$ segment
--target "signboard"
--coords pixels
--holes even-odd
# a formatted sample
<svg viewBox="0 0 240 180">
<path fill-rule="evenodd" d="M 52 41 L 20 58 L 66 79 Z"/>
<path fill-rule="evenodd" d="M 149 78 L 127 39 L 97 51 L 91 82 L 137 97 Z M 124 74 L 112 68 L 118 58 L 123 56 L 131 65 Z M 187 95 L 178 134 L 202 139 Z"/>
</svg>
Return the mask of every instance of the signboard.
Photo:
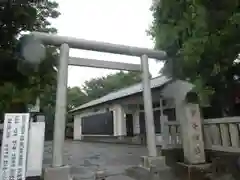
<svg viewBox="0 0 240 180">
<path fill-rule="evenodd" d="M 1 161 L 1 167 L 0 171 L 1 171 L 2 180 L 25 180 L 27 154 L 28 142 L 28 133 L 30 114 L 26 113 L 12 113 L 8 114 L 5 114 L 4 123 L 3 138 L 2 142 Z"/>
<path fill-rule="evenodd" d="M 28 144 L 27 169 L 26 176 L 29 177 L 33 176 L 31 177 L 41 176 L 42 172 L 42 164 L 43 158 L 44 144 L 45 126 L 45 122 L 32 122 L 30 126 Z"/>
</svg>

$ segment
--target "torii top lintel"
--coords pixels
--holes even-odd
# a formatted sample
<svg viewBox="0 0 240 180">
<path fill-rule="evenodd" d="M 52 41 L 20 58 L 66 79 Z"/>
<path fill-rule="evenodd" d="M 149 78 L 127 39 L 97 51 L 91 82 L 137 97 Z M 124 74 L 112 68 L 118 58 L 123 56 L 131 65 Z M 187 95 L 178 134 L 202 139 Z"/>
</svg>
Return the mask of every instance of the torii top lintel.
<svg viewBox="0 0 240 180">
<path fill-rule="evenodd" d="M 166 53 L 163 51 L 151 50 L 151 49 L 136 47 L 122 45 L 114 44 L 103 42 L 93 41 L 81 39 L 70 37 L 56 35 L 39 32 L 32 32 L 32 35 L 43 43 L 45 44 L 59 46 L 63 44 L 68 44 L 70 48 L 80 49 L 87 50 L 110 53 L 126 55 L 133 56 L 139 56 L 146 55 L 150 58 L 152 58 L 160 60 L 164 60 L 166 57 Z"/>
</svg>

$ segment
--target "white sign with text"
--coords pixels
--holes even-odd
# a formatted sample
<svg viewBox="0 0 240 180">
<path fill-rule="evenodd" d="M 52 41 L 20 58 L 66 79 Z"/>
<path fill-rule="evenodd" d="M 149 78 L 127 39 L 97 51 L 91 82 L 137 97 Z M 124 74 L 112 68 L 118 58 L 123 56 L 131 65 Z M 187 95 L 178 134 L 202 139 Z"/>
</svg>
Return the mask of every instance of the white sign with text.
<svg viewBox="0 0 240 180">
<path fill-rule="evenodd" d="M 1 167 L 0 171 L 1 171 L 2 180 L 25 180 L 26 176 L 26 163 L 27 159 L 28 139 L 28 134 L 30 115 L 29 113 L 8 113 L 10 114 L 5 114 L 4 122 L 4 126 L 2 142 L 1 159 Z"/>
</svg>

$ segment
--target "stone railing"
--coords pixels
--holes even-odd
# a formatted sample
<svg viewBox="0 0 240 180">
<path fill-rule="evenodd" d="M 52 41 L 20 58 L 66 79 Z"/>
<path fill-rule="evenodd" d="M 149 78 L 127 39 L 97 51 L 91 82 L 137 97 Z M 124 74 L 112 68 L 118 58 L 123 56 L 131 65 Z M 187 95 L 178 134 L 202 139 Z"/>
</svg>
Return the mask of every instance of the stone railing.
<svg viewBox="0 0 240 180">
<path fill-rule="evenodd" d="M 240 117 L 224 117 L 226 118 L 209 119 L 205 119 L 203 123 L 203 131 L 204 143 L 205 149 L 217 151 L 229 152 L 240 153 Z M 162 123 L 164 127 L 162 128 L 163 132 L 163 149 L 167 149 L 182 148 L 182 145 L 180 129 L 180 123 L 176 121 L 167 121 L 167 118 L 164 118 Z"/>
<path fill-rule="evenodd" d="M 203 129 L 205 149 L 228 152 L 236 152 L 240 153 L 240 117 L 226 117 L 224 118 L 212 119 L 208 119 L 204 120 L 204 124 Z"/>
<path fill-rule="evenodd" d="M 180 130 L 180 123 L 176 121 L 168 121 L 166 116 L 161 118 L 162 124 L 162 136 L 163 140 L 162 145 L 163 149 L 181 148 L 182 146 Z"/>
</svg>

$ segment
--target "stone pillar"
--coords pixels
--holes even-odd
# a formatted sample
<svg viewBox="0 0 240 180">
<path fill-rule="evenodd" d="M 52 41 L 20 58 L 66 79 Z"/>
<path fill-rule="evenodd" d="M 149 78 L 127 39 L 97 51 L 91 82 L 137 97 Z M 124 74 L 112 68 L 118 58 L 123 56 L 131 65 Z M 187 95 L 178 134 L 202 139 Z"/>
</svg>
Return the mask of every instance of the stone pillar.
<svg viewBox="0 0 240 180">
<path fill-rule="evenodd" d="M 124 115 L 124 111 L 121 105 L 115 105 L 113 109 L 114 109 L 114 136 L 118 136 L 121 137 L 126 135 L 126 121 Z"/>
<path fill-rule="evenodd" d="M 149 72 L 148 56 L 147 55 L 143 55 L 141 58 L 142 74 L 142 78 L 143 96 L 144 105 L 145 119 L 146 128 L 147 144 L 149 156 L 154 157 L 158 156 L 157 155 L 156 140 L 155 129 L 153 113 L 152 100 L 152 96 L 150 79 Z"/>
<path fill-rule="evenodd" d="M 135 110 L 133 114 L 133 127 L 134 135 L 139 135 L 140 133 L 140 128 L 139 115 L 139 111 Z"/>
<path fill-rule="evenodd" d="M 71 179 L 70 174 L 70 168 L 68 165 L 64 165 L 63 159 L 65 134 L 65 127 L 67 108 L 66 110 L 67 98 L 67 93 L 68 67 L 69 51 L 69 47 L 67 44 L 63 44 L 60 48 L 59 69 L 58 67 L 57 95 L 56 100 L 54 128 L 53 149 L 53 154 L 52 167 L 49 167 L 45 169 L 44 176 L 44 180 L 67 180 Z"/>
<path fill-rule="evenodd" d="M 162 149 L 166 149 L 168 145 L 169 137 L 169 128 L 166 124 L 168 121 L 168 117 L 163 115 L 160 117 L 161 121 L 161 127 L 162 143 Z"/>
<path fill-rule="evenodd" d="M 117 115 L 117 109 L 114 105 L 114 108 L 113 106 L 111 110 L 113 111 L 113 133 L 114 131 L 113 135 L 116 136 L 118 135 L 117 126 L 118 128 L 118 123 L 117 118 L 118 120 Z"/>
<path fill-rule="evenodd" d="M 196 164 L 205 163 L 205 158 L 204 145 L 202 128 L 200 112 L 199 106 L 200 105 L 191 103 L 187 103 L 184 101 L 180 102 L 179 101 L 176 105 L 177 115 L 179 119 L 181 128 L 181 135 L 183 144 L 184 156 L 185 163 L 190 164 Z"/>
<path fill-rule="evenodd" d="M 74 131 L 73 129 L 74 133 L 73 131 L 74 136 L 74 140 L 82 140 L 82 117 L 81 115 L 77 115 L 75 116 L 74 117 Z"/>
</svg>

